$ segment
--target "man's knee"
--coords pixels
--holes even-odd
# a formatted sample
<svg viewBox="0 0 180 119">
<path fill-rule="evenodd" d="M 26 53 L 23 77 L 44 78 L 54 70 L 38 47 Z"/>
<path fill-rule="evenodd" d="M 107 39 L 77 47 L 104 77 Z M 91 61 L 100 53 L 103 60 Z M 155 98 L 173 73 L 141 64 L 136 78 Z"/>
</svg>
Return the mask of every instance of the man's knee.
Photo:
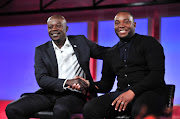
<svg viewBox="0 0 180 119">
<path fill-rule="evenodd" d="M 53 109 L 54 118 L 57 119 L 61 118 L 62 119 L 70 119 L 71 114 L 70 110 L 66 107 L 62 106 L 55 106 Z"/>
<path fill-rule="evenodd" d="M 164 106 L 163 99 L 162 99 L 156 94 L 152 92 L 149 92 L 145 93 L 134 102 L 132 110 L 132 115 L 135 116 L 143 115 L 145 116 L 153 114 L 153 115 L 157 115 L 157 116 L 161 114 Z"/>
<path fill-rule="evenodd" d="M 90 101 L 86 103 L 83 108 L 83 115 L 86 114 L 84 115 L 90 114 L 91 110 L 92 112 L 94 108 L 95 109 L 93 106 L 92 101 Z"/>
<path fill-rule="evenodd" d="M 23 110 L 20 109 L 14 105 L 12 104 L 14 103 L 9 103 L 11 104 L 8 104 L 5 110 L 7 116 L 16 115 L 23 115 Z"/>
<path fill-rule="evenodd" d="M 94 118 L 93 119 L 105 117 L 106 116 L 106 112 L 107 108 L 106 109 L 107 104 L 106 104 L 103 102 L 102 102 L 101 98 L 97 97 L 98 98 L 95 98 L 91 100 L 86 103 L 83 109 L 83 115 L 85 119 L 90 119 Z"/>
<path fill-rule="evenodd" d="M 92 101 L 89 101 L 84 105 L 83 110 L 86 111 L 86 110 L 89 111 L 93 108 L 94 108 L 93 105 L 94 107 L 93 102 L 95 100 L 90 100 Z"/>
<path fill-rule="evenodd" d="M 82 113 L 83 111 L 83 115 L 85 119 L 90 119 L 95 118 L 97 114 L 95 113 L 99 112 L 95 109 L 97 109 L 93 103 L 94 103 L 94 100 L 92 100 L 88 101 L 84 106 L 83 109 Z"/>
<path fill-rule="evenodd" d="M 86 113 L 97 112 L 99 109 L 100 108 L 102 107 L 100 102 L 99 104 L 98 101 L 99 103 L 99 99 L 97 98 L 95 98 L 91 100 L 86 103 L 83 108 L 83 113 Z"/>
</svg>

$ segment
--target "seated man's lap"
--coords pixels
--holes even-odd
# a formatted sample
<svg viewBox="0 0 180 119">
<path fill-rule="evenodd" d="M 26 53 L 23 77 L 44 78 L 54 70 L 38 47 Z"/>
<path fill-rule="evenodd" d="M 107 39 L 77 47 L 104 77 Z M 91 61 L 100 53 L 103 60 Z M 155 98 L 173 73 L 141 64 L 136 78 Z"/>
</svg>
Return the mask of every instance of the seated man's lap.
<svg viewBox="0 0 180 119">
<path fill-rule="evenodd" d="M 52 107 L 52 104 L 50 100 L 46 96 L 39 94 L 35 94 L 31 93 L 33 94 L 26 94 L 24 95 L 19 99 L 15 101 L 14 101 L 7 106 L 7 109 L 13 110 L 17 113 L 21 113 L 21 114 L 26 116 L 31 115 L 32 115 L 32 114 L 44 109 L 48 109 L 51 105 Z"/>
<path fill-rule="evenodd" d="M 18 113 L 19 113 L 25 116 L 28 116 L 40 111 L 47 110 L 51 110 L 56 105 L 64 107 L 69 111 L 73 113 L 78 112 L 82 112 L 82 109 L 85 103 L 84 99 L 81 98 L 81 97 L 69 94 L 66 95 L 64 94 L 61 95 L 61 93 L 55 95 L 53 94 L 44 94 L 30 93 L 28 94 L 23 94 L 21 98 L 15 101 L 14 101 L 8 105 L 8 109 L 18 110 L 17 114 Z"/>
<path fill-rule="evenodd" d="M 97 115 L 99 116 L 100 115 L 104 117 L 105 115 L 109 117 L 112 117 L 112 115 L 122 115 L 126 114 L 135 116 L 139 114 L 140 113 L 153 114 L 151 113 L 157 114 L 157 115 L 161 113 L 161 111 L 165 105 L 165 94 L 163 94 L 159 95 L 159 94 L 152 91 L 148 91 L 144 93 L 139 96 L 134 98 L 127 106 L 125 111 L 120 111 L 122 112 L 115 111 L 115 106 L 111 106 L 111 104 L 119 95 L 128 90 L 129 89 L 122 91 L 117 91 L 108 93 L 99 97 L 93 99 L 89 102 L 85 106 L 84 110 L 87 110 L 87 112 L 91 112 L 92 111 L 100 114 L 98 114 Z M 146 109 L 148 108 L 147 112 L 139 112 L 144 109 L 145 109 L 145 104 L 147 108 Z"/>
<path fill-rule="evenodd" d="M 61 108 L 59 107 L 63 108 L 63 107 L 71 113 L 82 113 L 82 110 L 84 105 L 86 101 L 81 97 L 74 95 L 66 95 L 61 97 L 60 97 L 57 99 L 56 99 L 53 110 L 56 109 L 58 110 L 59 109 Z"/>
<path fill-rule="evenodd" d="M 116 110 L 115 111 L 115 106 L 113 106 L 111 105 L 114 100 L 115 99 L 122 93 L 125 91 L 117 91 L 115 92 L 110 92 L 104 95 L 97 97 L 93 99 L 88 102 L 87 103 L 84 108 L 84 113 L 83 111 L 84 116 L 88 119 L 92 117 L 95 118 L 104 118 L 106 117 L 108 119 L 114 118 L 118 115 L 123 115 L 129 113 L 129 111 L 125 111 L 119 112 Z"/>
</svg>

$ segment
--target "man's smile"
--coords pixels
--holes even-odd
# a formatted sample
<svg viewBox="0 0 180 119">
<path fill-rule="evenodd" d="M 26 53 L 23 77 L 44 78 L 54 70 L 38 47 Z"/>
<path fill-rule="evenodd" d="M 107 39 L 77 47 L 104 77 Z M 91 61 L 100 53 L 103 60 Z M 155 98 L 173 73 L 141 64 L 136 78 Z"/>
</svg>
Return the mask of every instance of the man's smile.
<svg viewBox="0 0 180 119">
<path fill-rule="evenodd" d="M 50 35 L 54 37 L 58 37 L 56 36 L 60 35 L 60 32 L 51 32 Z"/>
</svg>

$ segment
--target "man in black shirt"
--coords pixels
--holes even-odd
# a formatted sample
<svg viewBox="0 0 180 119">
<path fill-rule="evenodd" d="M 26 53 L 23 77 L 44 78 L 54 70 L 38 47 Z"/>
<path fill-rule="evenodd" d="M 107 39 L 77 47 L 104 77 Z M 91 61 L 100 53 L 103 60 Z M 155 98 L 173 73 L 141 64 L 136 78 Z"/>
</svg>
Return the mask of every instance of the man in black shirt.
<svg viewBox="0 0 180 119">
<path fill-rule="evenodd" d="M 115 31 L 120 40 L 116 45 L 109 50 L 103 62 L 103 66 L 102 75 L 101 81 L 95 83 L 97 92 L 104 93 L 108 94 L 95 98 L 87 103 L 84 108 L 83 113 L 85 119 L 102 119 L 107 118 L 113 119 L 117 114 L 120 115 L 129 114 L 134 118 L 138 116 L 142 118 L 148 115 L 152 114 L 157 116 L 161 114 L 165 106 L 165 102 L 166 96 L 164 76 L 165 70 L 164 62 L 165 58 L 163 48 L 159 42 L 153 37 L 136 34 L 135 31 L 136 24 L 134 21 L 133 15 L 127 11 L 121 11 L 116 15 L 114 19 L 115 25 Z M 111 89 L 114 83 L 116 76 L 118 81 L 118 87 L 116 91 L 108 93 Z"/>
</svg>

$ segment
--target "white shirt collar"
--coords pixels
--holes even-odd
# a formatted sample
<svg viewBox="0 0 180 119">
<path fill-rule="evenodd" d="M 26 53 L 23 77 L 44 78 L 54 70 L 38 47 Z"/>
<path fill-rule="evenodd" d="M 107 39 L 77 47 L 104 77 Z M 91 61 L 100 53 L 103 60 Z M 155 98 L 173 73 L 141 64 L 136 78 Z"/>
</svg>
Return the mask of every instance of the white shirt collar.
<svg viewBox="0 0 180 119">
<path fill-rule="evenodd" d="M 67 47 L 71 46 L 71 44 L 68 39 L 68 37 L 66 37 L 66 40 L 63 46 L 60 48 L 55 44 L 53 40 L 52 41 L 52 42 L 54 49 L 62 50 L 66 48 Z"/>
</svg>

